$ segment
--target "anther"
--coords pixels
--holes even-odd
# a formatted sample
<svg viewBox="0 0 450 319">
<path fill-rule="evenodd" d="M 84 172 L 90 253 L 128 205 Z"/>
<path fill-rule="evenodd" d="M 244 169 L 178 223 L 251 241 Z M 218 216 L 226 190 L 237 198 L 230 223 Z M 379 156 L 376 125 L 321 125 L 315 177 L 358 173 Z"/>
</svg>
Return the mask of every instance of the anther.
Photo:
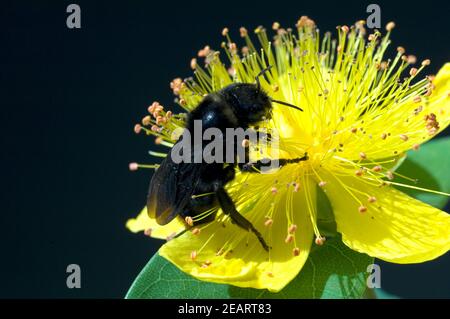
<svg viewBox="0 0 450 319">
<path fill-rule="evenodd" d="M 293 224 L 288 228 L 288 232 L 291 234 L 295 233 L 297 229 L 297 225 Z"/>
<path fill-rule="evenodd" d="M 197 66 L 197 60 L 196 58 L 192 58 L 190 62 L 190 65 L 191 69 L 195 70 Z"/>
<path fill-rule="evenodd" d="M 360 206 L 358 209 L 358 210 L 360 213 L 364 213 L 367 212 L 367 207 L 364 206 Z"/>
<path fill-rule="evenodd" d="M 138 163 L 132 162 L 134 163 L 130 163 L 129 166 L 129 170 L 132 171 L 137 171 L 139 167 Z"/>
<path fill-rule="evenodd" d="M 150 124 L 151 122 L 151 117 L 149 116 L 145 116 L 142 120 L 142 125 L 146 126 Z"/>
<path fill-rule="evenodd" d="M 137 135 L 138 134 L 141 132 L 142 128 L 143 127 L 139 124 L 136 124 L 134 127 L 134 131 Z"/>
<path fill-rule="evenodd" d="M 287 243 L 287 244 L 292 242 L 294 240 L 294 236 L 290 234 L 289 233 L 285 239 L 285 243 Z"/>
<path fill-rule="evenodd" d="M 248 148 L 250 144 L 250 141 L 247 139 L 243 139 L 242 143 L 242 147 L 244 148 Z"/>
<path fill-rule="evenodd" d="M 364 160 L 365 158 L 366 160 L 367 156 L 364 152 L 360 152 L 359 155 L 360 158 Z"/>
<path fill-rule="evenodd" d="M 382 171 L 382 167 L 379 165 L 376 166 L 371 169 L 375 172 L 379 172 Z"/>
<path fill-rule="evenodd" d="M 345 25 L 343 26 L 341 26 L 341 31 L 345 33 L 348 33 L 349 31 L 349 27 Z"/>
<path fill-rule="evenodd" d="M 364 174 L 364 170 L 362 169 L 358 169 L 355 173 L 355 175 L 359 177 L 363 175 Z"/>
<path fill-rule="evenodd" d="M 163 140 L 159 135 L 155 140 L 154 142 L 156 145 L 160 145 L 163 141 Z"/>
<path fill-rule="evenodd" d="M 407 59 L 407 63 L 410 64 L 415 64 L 417 61 L 417 57 L 413 55 L 408 55 L 406 61 Z"/>
<path fill-rule="evenodd" d="M 397 52 L 401 54 L 404 54 L 405 53 L 405 49 L 403 47 L 399 46 L 397 48 Z"/>
<path fill-rule="evenodd" d="M 357 132 L 357 128 L 352 128 L 351 131 L 352 133 L 356 133 Z"/>
<path fill-rule="evenodd" d="M 322 188 L 328 183 L 325 181 L 320 181 L 318 185 L 318 186 Z"/>
<path fill-rule="evenodd" d="M 229 32 L 229 29 L 225 27 L 226 28 L 223 28 L 222 32 L 222 36 L 226 36 Z"/>
<path fill-rule="evenodd" d="M 387 138 L 387 134 L 386 133 L 382 133 L 380 137 L 381 137 L 382 140 L 385 140 Z"/>
<path fill-rule="evenodd" d="M 325 243 L 326 239 L 325 237 L 319 236 L 321 237 L 316 237 L 315 242 L 316 245 L 321 246 Z"/>
<path fill-rule="evenodd" d="M 186 216 L 185 218 L 185 222 L 188 224 L 186 225 L 193 226 L 194 222 L 193 223 L 193 218 L 190 216 Z"/>
<path fill-rule="evenodd" d="M 246 28 L 245 27 L 241 27 L 239 30 L 241 38 L 242 37 L 246 37 L 248 34 L 248 32 Z"/>
<path fill-rule="evenodd" d="M 369 203 L 373 203 L 377 201 L 376 197 L 372 196 L 371 195 L 368 199 Z"/>
<path fill-rule="evenodd" d="M 418 144 L 414 144 L 412 147 L 412 148 L 414 151 L 418 151 L 420 149 L 420 145 Z"/>
<path fill-rule="evenodd" d="M 386 29 L 388 32 L 392 31 L 395 27 L 395 23 L 391 21 L 392 22 L 387 23 L 386 28 Z"/>
<path fill-rule="evenodd" d="M 406 141 L 408 141 L 409 137 L 408 136 L 404 134 L 400 134 L 399 136 L 401 140 Z"/>
<path fill-rule="evenodd" d="M 294 188 L 294 192 L 298 192 L 300 188 L 300 184 L 296 183 L 295 182 Z"/>
<path fill-rule="evenodd" d="M 272 26 L 273 31 L 274 30 L 278 30 L 280 28 L 280 24 L 278 22 L 274 22 Z"/>
<path fill-rule="evenodd" d="M 430 59 L 424 59 L 426 60 L 422 61 L 422 66 L 427 66 L 431 64 L 431 63 Z"/>
<path fill-rule="evenodd" d="M 192 234 L 195 235 L 199 235 L 201 231 L 199 228 L 195 228 L 193 229 L 192 230 Z"/>
<path fill-rule="evenodd" d="M 264 224 L 266 227 L 270 227 L 273 223 L 273 220 L 270 218 L 268 219 L 264 222 Z"/>
<path fill-rule="evenodd" d="M 416 69 L 418 68 L 411 68 L 409 72 L 410 76 L 415 76 L 416 75 L 418 70 Z"/>
<path fill-rule="evenodd" d="M 295 256 L 299 256 L 300 252 L 300 249 L 296 247 L 293 249 L 293 255 Z"/>
<path fill-rule="evenodd" d="M 278 189 L 276 187 L 272 187 L 271 190 L 272 194 L 274 194 L 274 195 L 278 193 Z"/>
</svg>

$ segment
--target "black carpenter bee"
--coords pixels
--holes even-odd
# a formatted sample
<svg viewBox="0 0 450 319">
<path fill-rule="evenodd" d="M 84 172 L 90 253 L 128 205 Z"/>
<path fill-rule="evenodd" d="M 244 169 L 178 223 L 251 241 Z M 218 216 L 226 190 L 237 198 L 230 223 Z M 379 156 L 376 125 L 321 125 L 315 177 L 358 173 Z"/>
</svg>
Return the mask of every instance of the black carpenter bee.
<svg viewBox="0 0 450 319">
<path fill-rule="evenodd" d="M 268 160 L 249 163 L 247 151 L 244 163 L 238 164 L 236 160 L 232 163 L 193 163 L 195 161 L 175 163 L 169 153 L 152 177 L 147 198 L 147 208 L 149 216 L 153 218 L 161 225 L 165 225 L 178 216 L 194 218 L 200 214 L 220 206 L 225 214 L 230 216 L 232 222 L 245 230 L 253 232 L 257 237 L 264 249 L 268 251 L 269 247 L 258 230 L 243 216 L 238 212 L 233 201 L 224 188 L 226 184 L 234 179 L 236 167 L 245 172 L 258 172 L 261 167 L 268 164 Z M 287 103 L 271 99 L 260 87 L 259 77 L 271 67 L 262 71 L 256 78 L 256 84 L 246 83 L 234 83 L 217 92 L 207 95 L 194 110 L 189 113 L 184 127 L 192 133 L 194 120 L 201 120 L 203 130 L 213 127 L 217 128 L 224 132 L 226 128 L 244 128 L 255 127 L 266 119 L 270 119 L 272 115 L 272 102 L 279 103 L 302 111 L 302 109 Z M 309 159 L 306 153 L 304 157 L 293 159 L 278 159 L 280 166 L 291 163 L 295 163 Z M 210 222 L 215 219 L 215 212 L 195 223 L 196 224 Z"/>
</svg>

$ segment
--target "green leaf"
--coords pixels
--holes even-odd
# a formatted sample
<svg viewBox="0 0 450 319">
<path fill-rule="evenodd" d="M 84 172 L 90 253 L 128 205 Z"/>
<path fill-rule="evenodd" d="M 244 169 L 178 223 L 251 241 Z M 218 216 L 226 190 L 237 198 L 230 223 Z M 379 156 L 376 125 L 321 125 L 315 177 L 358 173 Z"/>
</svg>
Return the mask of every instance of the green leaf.
<svg viewBox="0 0 450 319">
<path fill-rule="evenodd" d="M 299 275 L 279 293 L 271 293 L 266 290 L 250 289 L 199 281 L 181 271 L 169 262 L 157 254 L 151 259 L 138 276 L 127 294 L 126 298 L 176 298 L 183 299 L 206 298 L 280 298 L 284 299 L 289 298 L 361 298 L 366 290 L 367 266 L 373 263 L 373 258 L 353 251 L 346 247 L 338 236 L 329 240 L 319 249 L 315 249 L 311 254 Z"/>
<path fill-rule="evenodd" d="M 401 178 L 395 179 L 394 182 L 399 182 L 417 187 L 448 193 L 450 193 L 450 138 L 446 137 L 433 140 L 425 144 L 417 151 L 409 151 L 406 159 L 396 172 L 407 177 L 417 180 L 417 183 Z M 411 196 L 438 208 L 444 208 L 449 198 L 446 196 L 398 186 L 397 188 Z"/>
</svg>

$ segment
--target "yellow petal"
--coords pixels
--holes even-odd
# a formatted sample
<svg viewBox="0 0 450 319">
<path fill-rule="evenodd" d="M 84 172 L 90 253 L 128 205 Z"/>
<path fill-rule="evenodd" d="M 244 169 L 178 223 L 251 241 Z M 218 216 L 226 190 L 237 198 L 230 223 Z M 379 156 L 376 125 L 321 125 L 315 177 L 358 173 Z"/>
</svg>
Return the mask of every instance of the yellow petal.
<svg viewBox="0 0 450 319">
<path fill-rule="evenodd" d="M 176 218 L 168 224 L 164 226 L 160 226 L 156 221 L 148 216 L 146 207 L 145 206 L 137 217 L 133 219 L 129 219 L 126 224 L 126 226 L 130 231 L 135 233 L 147 230 L 151 230 L 149 234 L 152 238 L 165 239 L 174 235 L 185 229 L 184 223 L 178 218 Z"/>
<path fill-rule="evenodd" d="M 307 213 L 305 191 L 293 192 L 291 187 L 290 192 L 281 192 L 275 196 L 280 196 L 274 211 L 273 224 L 269 227 L 264 225 L 265 220 L 264 216 L 269 213 L 271 201 L 269 196 L 256 196 L 257 200 L 251 206 L 239 205 L 238 210 L 251 221 L 271 247 L 270 252 L 266 252 L 253 234 L 243 230 L 230 222 L 228 218 L 219 211 L 216 221 L 204 226 L 199 235 L 194 235 L 190 232 L 165 244 L 160 250 L 161 255 L 172 262 L 183 271 L 201 280 L 252 288 L 267 289 L 273 292 L 278 292 L 288 284 L 300 271 L 307 259 L 309 253 L 313 235 L 311 220 Z M 285 242 L 291 222 L 297 225 L 294 241 L 289 243 Z M 293 256 L 293 250 L 296 246 L 299 250 L 299 256 Z M 286 217 L 286 211 L 293 217 L 289 223 Z M 195 250 L 197 257 L 193 261 L 191 255 Z M 258 190 L 246 189 L 255 193 L 259 195 Z M 309 195 L 315 198 L 314 192 Z M 315 187 L 309 187 L 313 192 Z"/>
<path fill-rule="evenodd" d="M 442 211 L 410 197 L 392 187 L 386 185 L 381 187 L 372 185 L 360 178 L 347 176 L 338 178 L 328 173 L 323 173 L 328 182 L 325 189 L 333 208 L 338 229 L 346 245 L 355 250 L 386 261 L 398 263 L 417 263 L 433 259 L 447 252 L 450 248 L 450 215 Z M 368 196 L 373 196 L 377 201 L 372 203 L 368 201 Z M 362 205 L 368 211 L 359 210 Z"/>
</svg>

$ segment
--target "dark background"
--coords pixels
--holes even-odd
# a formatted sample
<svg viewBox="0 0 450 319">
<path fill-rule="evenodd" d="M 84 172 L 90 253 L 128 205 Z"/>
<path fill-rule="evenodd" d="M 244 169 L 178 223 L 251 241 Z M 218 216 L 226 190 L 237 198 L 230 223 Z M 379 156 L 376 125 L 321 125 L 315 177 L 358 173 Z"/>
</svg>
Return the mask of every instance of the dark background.
<svg viewBox="0 0 450 319">
<path fill-rule="evenodd" d="M 204 44 L 218 48 L 222 39 L 220 32 L 224 26 L 229 26 L 238 41 L 238 28 L 243 24 L 251 30 L 261 24 L 270 28 L 273 21 L 292 27 L 301 15 L 308 15 L 316 21 L 322 31 L 333 30 L 337 24 L 349 24 L 367 17 L 366 8 L 370 2 L 322 1 L 272 1 L 265 4 L 260 1 L 151 2 L 147 1 L 79 1 L 74 2 L 80 5 L 82 29 L 67 29 L 66 22 L 68 1 L 17 1 L 0 3 L 1 123 L 1 213 L 0 298 L 123 297 L 136 275 L 158 248 L 160 242 L 130 233 L 125 228 L 125 221 L 137 214 L 144 204 L 150 171 L 129 172 L 127 166 L 130 161 L 148 162 L 147 150 L 153 145 L 152 140 L 133 133 L 133 126 L 144 114 L 148 105 L 155 99 L 169 106 L 174 99 L 168 85 L 173 77 L 190 75 L 189 61 Z M 389 20 L 396 20 L 397 27 L 393 35 L 394 46 L 402 45 L 421 60 L 429 57 L 433 62 L 429 72 L 436 72 L 445 61 L 449 61 L 449 5 L 444 2 L 426 1 L 417 5 L 403 1 L 373 1 L 381 6 L 383 27 Z M 382 263 L 382 285 L 388 292 L 404 297 L 450 297 L 450 254 L 438 260 L 420 265 L 398 265 Z M 82 288 L 69 290 L 66 286 L 66 266 L 72 263 L 80 264 L 82 272 Z"/>
</svg>

